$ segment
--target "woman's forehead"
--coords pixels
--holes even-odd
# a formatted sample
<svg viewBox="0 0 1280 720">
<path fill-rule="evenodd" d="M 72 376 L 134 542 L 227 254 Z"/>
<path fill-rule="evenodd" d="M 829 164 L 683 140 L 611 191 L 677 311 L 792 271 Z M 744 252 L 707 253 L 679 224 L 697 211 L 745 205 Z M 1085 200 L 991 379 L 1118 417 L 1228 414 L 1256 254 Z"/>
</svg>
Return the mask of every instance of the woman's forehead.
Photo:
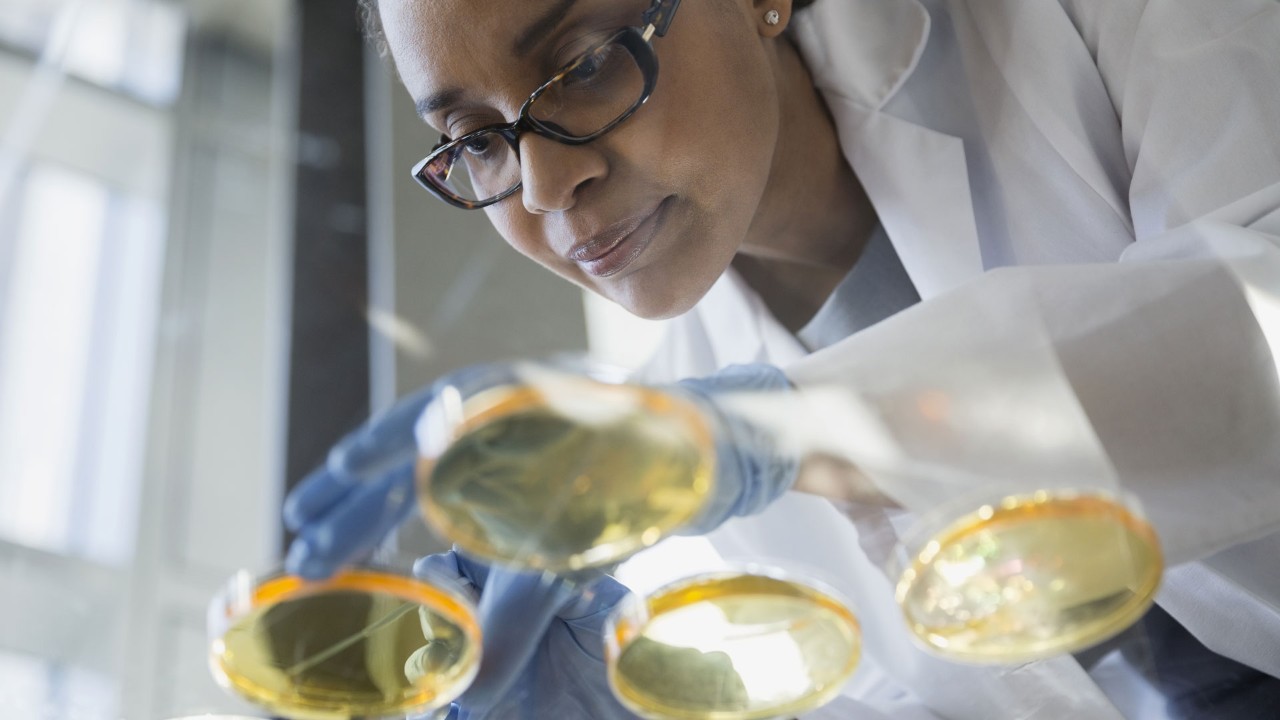
<svg viewBox="0 0 1280 720">
<path fill-rule="evenodd" d="M 381 0 L 382 22 L 398 69 L 408 89 L 418 100 L 456 85 L 477 83 L 486 76 L 499 71 L 506 75 L 521 68 L 531 68 L 539 64 L 529 61 L 542 41 L 586 14 L 602 12 L 621 16 L 624 10 L 639 6 L 631 0 Z M 631 23 L 639 23 L 639 12 L 635 12 Z"/>
</svg>

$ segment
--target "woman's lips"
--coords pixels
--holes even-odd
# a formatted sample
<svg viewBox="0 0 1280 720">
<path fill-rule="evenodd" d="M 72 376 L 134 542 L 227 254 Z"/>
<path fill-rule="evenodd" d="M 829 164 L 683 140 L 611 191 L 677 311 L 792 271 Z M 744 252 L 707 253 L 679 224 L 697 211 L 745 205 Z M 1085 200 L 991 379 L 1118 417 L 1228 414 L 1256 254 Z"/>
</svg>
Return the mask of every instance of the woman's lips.
<svg viewBox="0 0 1280 720">
<path fill-rule="evenodd" d="M 651 243 L 663 218 L 670 198 L 664 200 L 632 230 L 610 245 L 594 241 L 574 252 L 574 259 L 585 272 L 596 277 L 609 277 L 620 272 L 635 261 Z"/>
</svg>

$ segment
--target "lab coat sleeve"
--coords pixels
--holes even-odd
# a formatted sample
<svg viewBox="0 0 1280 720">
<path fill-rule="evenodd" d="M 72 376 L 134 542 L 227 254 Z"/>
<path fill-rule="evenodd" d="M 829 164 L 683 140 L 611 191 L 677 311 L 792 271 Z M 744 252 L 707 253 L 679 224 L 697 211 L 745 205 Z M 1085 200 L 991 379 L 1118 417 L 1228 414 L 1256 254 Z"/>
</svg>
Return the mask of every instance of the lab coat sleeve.
<svg viewBox="0 0 1280 720">
<path fill-rule="evenodd" d="M 1136 239 L 1117 264 L 1000 268 L 786 368 L 800 389 L 842 388 L 860 410 L 844 419 L 850 456 L 863 462 L 882 489 L 913 511 L 925 513 L 1002 488 L 1111 484 L 1135 495 L 1160 534 L 1169 564 L 1190 561 L 1280 531 L 1280 384 L 1276 381 L 1280 337 L 1280 41 L 1280 4 L 1270 0 L 1095 2 L 1061 0 L 1094 56 L 1117 111 L 1132 179 L 1128 196 Z"/>
</svg>

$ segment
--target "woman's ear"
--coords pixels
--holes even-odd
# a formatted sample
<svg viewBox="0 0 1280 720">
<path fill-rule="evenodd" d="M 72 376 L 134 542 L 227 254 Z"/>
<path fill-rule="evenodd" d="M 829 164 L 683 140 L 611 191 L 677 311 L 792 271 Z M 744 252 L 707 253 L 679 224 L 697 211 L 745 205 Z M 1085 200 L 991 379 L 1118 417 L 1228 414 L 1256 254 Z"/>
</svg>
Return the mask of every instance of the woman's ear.
<svg viewBox="0 0 1280 720">
<path fill-rule="evenodd" d="M 775 38 L 782 34 L 788 25 L 791 17 L 792 7 L 792 0 L 753 0 L 753 5 L 757 15 L 757 26 L 762 37 Z"/>
</svg>

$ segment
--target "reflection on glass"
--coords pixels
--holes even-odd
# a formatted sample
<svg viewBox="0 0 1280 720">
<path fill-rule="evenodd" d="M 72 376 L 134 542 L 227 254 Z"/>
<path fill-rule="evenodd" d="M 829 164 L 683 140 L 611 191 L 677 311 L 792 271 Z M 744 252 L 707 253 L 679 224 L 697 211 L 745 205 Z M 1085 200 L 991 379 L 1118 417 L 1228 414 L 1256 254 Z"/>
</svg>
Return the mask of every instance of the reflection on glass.
<svg viewBox="0 0 1280 720">
<path fill-rule="evenodd" d="M 464 399 L 459 391 L 460 413 L 450 435 L 456 438 L 437 459 L 425 458 L 420 475 L 422 507 L 427 519 L 448 538 L 475 555 L 542 569 L 563 570 L 612 563 L 653 544 L 695 517 L 711 488 L 712 453 L 708 430 L 698 411 L 684 400 L 647 388 L 562 378 L 550 385 L 511 384 L 488 387 Z"/>
<path fill-rule="evenodd" d="M 855 670 L 860 654 L 860 632 L 856 620 L 843 602 L 812 586 L 759 574 L 722 573 L 691 578 L 657 591 L 645 601 L 635 601 L 620 608 L 607 633 L 607 658 L 613 691 L 626 706 L 645 717 L 696 720 L 742 720 L 791 716 L 820 706 L 832 699 Z"/>
<path fill-rule="evenodd" d="M 324 583 L 308 583 L 292 576 L 274 576 L 248 589 L 239 581 L 211 608 L 211 667 L 220 682 L 255 703 L 281 715 L 302 720 L 396 717 L 445 705 L 469 685 L 479 665 L 479 631 L 470 605 L 443 590 L 400 575 L 358 569 L 344 572 Z"/>
<path fill-rule="evenodd" d="M 929 647 L 949 657 L 972 661 L 1017 662 L 1082 649 L 1116 634 L 1137 620 L 1151 604 L 1164 566 L 1158 541 L 1151 526 L 1117 501 L 1102 495 L 1053 494 L 1042 492 L 983 507 L 931 537 L 911 558 L 897 587 L 897 597 L 912 631 Z"/>
</svg>

